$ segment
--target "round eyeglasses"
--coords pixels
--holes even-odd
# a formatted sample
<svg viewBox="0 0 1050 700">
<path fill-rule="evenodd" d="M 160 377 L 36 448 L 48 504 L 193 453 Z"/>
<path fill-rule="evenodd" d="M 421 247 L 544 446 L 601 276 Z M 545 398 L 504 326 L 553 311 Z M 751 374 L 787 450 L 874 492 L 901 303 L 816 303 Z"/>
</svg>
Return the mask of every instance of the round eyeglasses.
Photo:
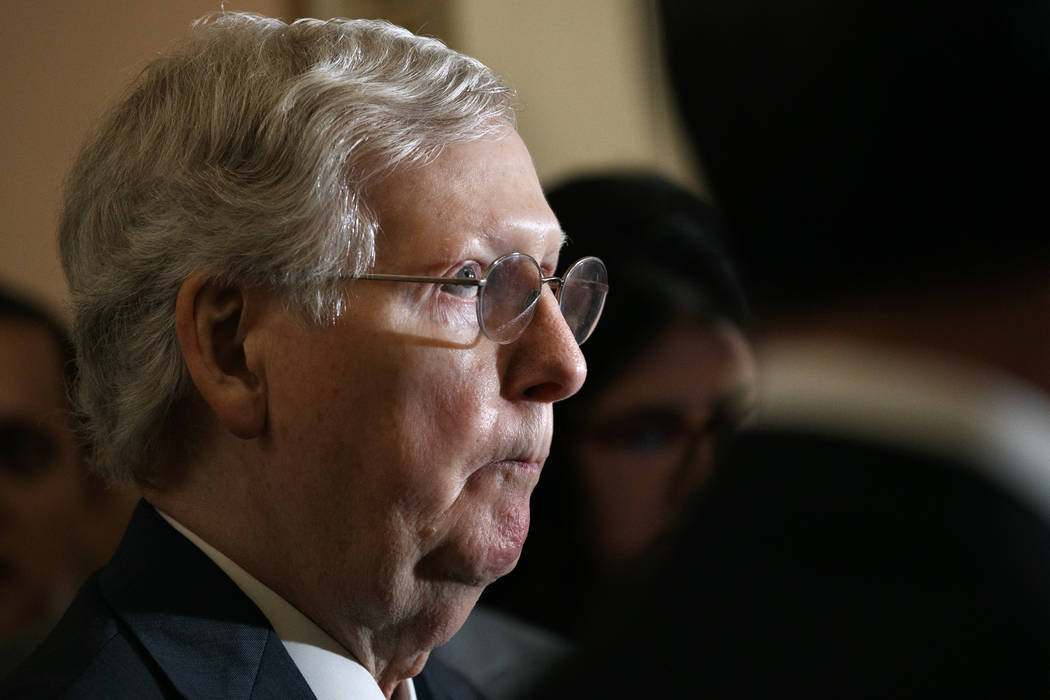
<svg viewBox="0 0 1050 700">
<path fill-rule="evenodd" d="M 499 344 L 507 344 L 519 338 L 533 319 L 544 283 L 552 285 L 562 313 L 578 344 L 582 344 L 591 334 L 602 312 L 608 289 L 608 276 L 604 263 L 596 257 L 585 257 L 572 264 L 562 277 L 544 277 L 536 260 L 529 255 L 515 252 L 500 257 L 491 264 L 481 277 L 428 277 L 372 273 L 355 277 L 362 280 L 427 283 L 476 287 L 476 310 L 480 328 L 486 337 Z"/>
</svg>

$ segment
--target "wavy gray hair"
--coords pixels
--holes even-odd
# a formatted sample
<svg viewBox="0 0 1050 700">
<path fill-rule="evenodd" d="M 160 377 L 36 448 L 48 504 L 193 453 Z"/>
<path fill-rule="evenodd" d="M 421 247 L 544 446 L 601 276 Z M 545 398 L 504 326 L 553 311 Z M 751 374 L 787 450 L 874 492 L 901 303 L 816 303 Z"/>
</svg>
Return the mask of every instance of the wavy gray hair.
<svg viewBox="0 0 1050 700">
<path fill-rule="evenodd" d="M 366 203 L 366 189 L 394 168 L 433 159 L 445 145 L 483 138 L 513 127 L 513 95 L 487 67 L 433 39 L 423 38 L 385 22 L 365 20 L 300 20 L 290 24 L 252 14 L 218 13 L 198 20 L 188 38 L 147 66 L 80 154 L 69 177 L 60 225 L 61 260 L 71 288 L 80 377 L 76 398 L 87 422 L 94 469 L 107 478 L 149 486 L 185 447 L 180 435 L 179 405 L 194 391 L 179 349 L 174 324 L 174 305 L 180 285 L 193 272 L 206 270 L 218 280 L 241 280 L 277 288 L 291 305 L 317 324 L 335 321 L 345 302 L 334 277 L 363 272 L 373 262 L 377 219 Z"/>
</svg>

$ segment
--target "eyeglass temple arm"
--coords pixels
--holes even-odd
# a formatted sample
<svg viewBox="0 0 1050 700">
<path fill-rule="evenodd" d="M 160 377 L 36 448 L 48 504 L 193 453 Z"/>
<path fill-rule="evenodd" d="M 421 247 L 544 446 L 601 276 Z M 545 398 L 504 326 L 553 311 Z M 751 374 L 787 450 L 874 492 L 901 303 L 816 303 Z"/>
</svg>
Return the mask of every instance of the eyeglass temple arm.
<svg viewBox="0 0 1050 700">
<path fill-rule="evenodd" d="M 372 280 L 381 281 L 426 283 L 459 285 L 468 286 L 483 286 L 485 279 L 432 277 L 371 273 L 352 277 L 350 279 Z"/>
<path fill-rule="evenodd" d="M 393 274 L 372 273 L 348 277 L 348 279 L 373 280 L 377 281 L 408 282 L 444 284 L 471 286 L 484 286 L 486 279 L 456 278 L 398 275 Z M 559 277 L 541 277 L 542 284 L 550 284 L 559 290 L 564 284 L 563 279 Z"/>
</svg>

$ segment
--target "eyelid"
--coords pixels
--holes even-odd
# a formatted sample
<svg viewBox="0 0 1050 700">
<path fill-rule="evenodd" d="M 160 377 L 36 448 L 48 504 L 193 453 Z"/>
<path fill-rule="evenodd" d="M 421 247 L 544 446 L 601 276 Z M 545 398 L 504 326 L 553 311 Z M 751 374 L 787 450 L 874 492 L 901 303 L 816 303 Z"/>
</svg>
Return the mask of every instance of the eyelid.
<svg viewBox="0 0 1050 700">
<path fill-rule="evenodd" d="M 481 279 L 483 272 L 480 263 L 473 260 L 467 260 L 456 264 L 451 275 L 447 275 L 449 279 Z M 438 289 L 453 296 L 464 298 L 473 298 L 477 296 L 479 291 L 479 286 L 472 285 L 443 284 L 438 286 Z M 474 276 L 464 275 L 460 274 L 466 268 L 470 268 L 474 271 Z"/>
<path fill-rule="evenodd" d="M 475 278 L 480 279 L 483 275 L 486 268 L 479 262 L 472 259 L 467 259 L 456 264 L 452 277 L 460 277 L 459 273 L 466 267 L 473 266 L 475 275 Z"/>
<path fill-rule="evenodd" d="M 459 274 L 465 266 L 473 266 L 476 275 L 479 280 L 487 268 L 475 259 L 463 259 L 444 266 L 440 272 L 437 268 L 430 274 L 435 277 L 448 278 L 448 279 L 463 278 L 463 276 Z"/>
</svg>

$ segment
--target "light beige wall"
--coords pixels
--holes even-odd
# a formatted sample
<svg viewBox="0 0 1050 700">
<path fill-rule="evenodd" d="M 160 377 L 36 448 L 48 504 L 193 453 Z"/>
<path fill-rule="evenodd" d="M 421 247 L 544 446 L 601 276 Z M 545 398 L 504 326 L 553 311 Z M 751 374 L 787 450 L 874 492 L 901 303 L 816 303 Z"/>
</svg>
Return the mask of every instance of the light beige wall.
<svg viewBox="0 0 1050 700">
<path fill-rule="evenodd" d="M 324 17 L 339 15 L 387 18 L 421 33 L 439 36 L 455 48 L 478 58 L 498 72 L 519 92 L 519 130 L 530 149 L 542 180 L 548 185 L 579 171 L 631 167 L 649 167 L 702 192 L 703 186 L 669 99 L 652 3 L 645 0 L 303 0 L 304 11 Z"/>
<path fill-rule="evenodd" d="M 485 61 L 519 91 L 519 128 L 532 152 L 541 178 L 549 184 L 582 170 L 640 166 L 657 169 L 686 184 L 701 188 L 667 99 L 649 2 L 638 0 L 233 0 L 225 2 L 226 9 L 246 9 L 287 18 L 291 15 L 390 17 L 444 38 L 452 45 Z M 131 3 L 126 0 L 55 1 L 17 0 L 6 3 L 4 22 L 0 24 L 0 86 L 5 101 L 0 127 L 0 281 L 38 294 L 59 307 L 66 303 L 66 290 L 57 259 L 55 228 L 62 179 L 91 122 L 146 60 L 184 31 L 193 19 L 220 6 L 220 0 L 169 0 Z"/>
<path fill-rule="evenodd" d="M 153 1 L 101 0 L 57 2 L 53 0 L 14 0 L 4 3 L 4 15 L 0 27 L 0 90 L 4 104 L 0 117 L 0 282 L 39 296 L 62 310 L 68 295 L 57 259 L 55 228 L 62 180 L 90 124 L 145 62 L 176 37 L 184 33 L 194 18 L 220 8 L 220 0 L 163 0 Z M 226 9 L 247 9 L 278 16 L 288 14 L 291 0 L 226 1 Z"/>
<path fill-rule="evenodd" d="M 456 48 L 475 56 L 497 71 L 517 89 L 520 98 L 519 129 L 533 156 L 542 180 L 548 184 L 582 170 L 638 166 L 656 169 L 677 180 L 699 188 L 699 181 L 668 98 L 651 3 L 633 0 L 456 0 L 453 5 Z"/>
</svg>

